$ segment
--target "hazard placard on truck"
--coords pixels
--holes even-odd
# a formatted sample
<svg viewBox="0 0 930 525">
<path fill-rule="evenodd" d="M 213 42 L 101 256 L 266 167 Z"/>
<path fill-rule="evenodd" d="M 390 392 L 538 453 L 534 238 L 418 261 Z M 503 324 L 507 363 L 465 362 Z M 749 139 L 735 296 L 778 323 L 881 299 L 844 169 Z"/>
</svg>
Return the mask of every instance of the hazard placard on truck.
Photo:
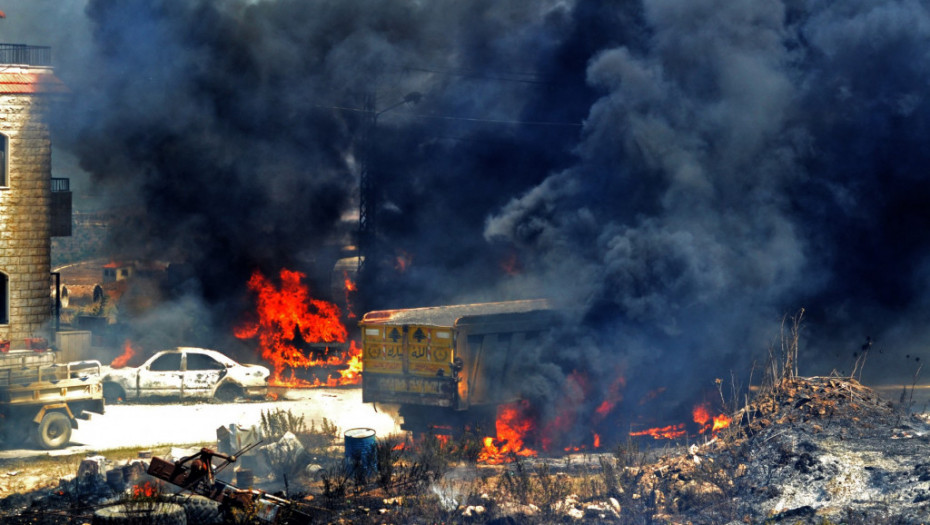
<svg viewBox="0 0 930 525">
<path fill-rule="evenodd" d="M 407 415 L 417 414 L 416 407 L 444 407 L 454 411 L 464 411 L 477 407 L 493 407 L 517 398 L 521 368 L 544 333 L 554 325 L 558 317 L 546 300 L 514 301 L 375 311 L 365 314 L 360 323 L 363 351 L 363 402 L 399 404 Z M 442 418 L 433 410 L 430 421 Z"/>
</svg>

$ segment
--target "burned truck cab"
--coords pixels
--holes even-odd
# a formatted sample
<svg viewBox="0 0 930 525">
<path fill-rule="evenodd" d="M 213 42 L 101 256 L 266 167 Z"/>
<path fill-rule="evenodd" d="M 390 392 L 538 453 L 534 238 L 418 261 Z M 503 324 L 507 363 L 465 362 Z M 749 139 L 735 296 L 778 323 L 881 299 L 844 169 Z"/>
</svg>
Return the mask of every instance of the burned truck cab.
<svg viewBox="0 0 930 525">
<path fill-rule="evenodd" d="M 534 362 L 539 341 L 557 321 L 558 316 L 546 300 L 514 301 L 375 311 L 365 314 L 360 323 L 363 351 L 363 402 L 399 405 L 404 429 L 419 432 L 453 433 L 467 426 L 482 427 L 493 423 L 498 405 L 516 400 L 520 394 L 519 386 L 527 364 Z"/>
</svg>

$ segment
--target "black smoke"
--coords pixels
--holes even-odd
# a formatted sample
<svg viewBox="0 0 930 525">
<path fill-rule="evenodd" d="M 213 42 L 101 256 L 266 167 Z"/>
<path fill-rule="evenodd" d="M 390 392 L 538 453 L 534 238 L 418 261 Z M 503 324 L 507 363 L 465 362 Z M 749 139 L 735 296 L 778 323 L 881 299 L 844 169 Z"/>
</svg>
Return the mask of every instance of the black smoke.
<svg viewBox="0 0 930 525">
<path fill-rule="evenodd" d="M 574 372 L 585 372 L 591 392 L 608 391 L 617 373 L 627 373 L 626 407 L 664 387 L 672 405 L 714 386 L 714 378 L 745 374 L 778 343 L 781 320 L 805 307 L 802 373 L 849 372 L 866 335 L 875 341 L 866 376 L 897 381 L 909 379 L 928 333 L 928 158 L 928 9 L 918 2 L 729 2 L 720 0 L 417 2 L 269 0 L 89 0 L 80 12 L 51 13 L 50 31 L 72 18 L 88 37 L 55 49 L 56 70 L 74 92 L 73 104 L 56 120 L 58 144 L 77 156 L 98 185 L 114 188 L 134 212 L 112 241 L 112 249 L 127 256 L 186 262 L 181 296 L 200 300 L 216 333 L 223 333 L 245 306 L 245 282 L 255 268 L 271 276 L 281 267 L 313 269 L 314 287 L 324 289 L 344 220 L 358 205 L 358 175 L 365 145 L 373 148 L 368 167 L 380 183 L 381 282 L 363 291 L 365 304 L 380 308 L 547 296 L 573 312 L 571 328 L 540 354 L 538 372 L 527 376 L 527 390 L 543 398 Z M 367 144 L 365 100 L 373 95 L 379 123 Z M 418 105 L 398 104 L 412 91 L 424 95 Z M 410 264 L 403 272 L 394 269 L 396 256 Z M 4 23 L 14 23 L 15 2 Z"/>
</svg>

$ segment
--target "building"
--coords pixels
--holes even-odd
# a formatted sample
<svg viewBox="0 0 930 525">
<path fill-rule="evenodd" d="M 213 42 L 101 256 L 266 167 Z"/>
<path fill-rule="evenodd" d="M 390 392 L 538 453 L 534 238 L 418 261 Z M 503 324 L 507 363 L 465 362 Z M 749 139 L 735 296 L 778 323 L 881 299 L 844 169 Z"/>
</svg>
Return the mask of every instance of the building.
<svg viewBox="0 0 930 525">
<path fill-rule="evenodd" d="M 52 341 L 55 335 L 53 282 L 51 274 L 51 237 L 71 235 L 71 197 L 68 179 L 51 178 L 51 146 L 48 117 L 53 105 L 68 90 L 50 68 L 50 48 L 12 44 L 0 44 L 0 130 L 0 350 L 34 347 L 37 341 Z"/>
</svg>

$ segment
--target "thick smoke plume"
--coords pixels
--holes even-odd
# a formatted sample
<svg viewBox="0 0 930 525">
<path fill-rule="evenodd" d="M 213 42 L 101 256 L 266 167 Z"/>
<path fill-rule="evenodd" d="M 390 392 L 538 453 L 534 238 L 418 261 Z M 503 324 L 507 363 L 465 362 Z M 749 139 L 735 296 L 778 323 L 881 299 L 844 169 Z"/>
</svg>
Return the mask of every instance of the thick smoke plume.
<svg viewBox="0 0 930 525">
<path fill-rule="evenodd" d="M 76 94 L 57 122 L 59 144 L 75 155 L 99 186 L 118 189 L 121 202 L 134 210 L 112 242 L 121 255 L 187 262 L 181 295 L 202 300 L 220 334 L 242 308 L 246 280 L 253 269 L 316 268 L 314 287 L 328 289 L 326 262 L 336 257 L 346 216 L 356 210 L 361 162 L 381 184 L 379 225 L 389 285 L 367 290 L 366 304 L 381 308 L 547 296 L 573 312 L 570 328 L 540 353 L 536 371 L 527 374 L 526 391 L 557 405 L 578 396 L 597 404 L 625 373 L 625 411 L 662 390 L 669 407 L 684 406 L 721 376 L 745 374 L 777 339 L 782 317 L 806 308 L 803 373 L 848 372 L 866 335 L 878 343 L 866 376 L 909 379 L 927 339 L 930 179 L 927 175 L 929 12 L 921 2 L 725 1 L 721 0 L 400 2 L 325 0 L 90 0 L 79 10 L 46 10 L 49 33 L 69 25 L 86 31 L 55 48 L 56 70 Z M 31 2 L 11 2 L 6 25 L 43 26 Z M 378 126 L 367 136 L 365 102 L 373 96 Z M 418 105 L 400 103 L 412 92 L 423 94 Z M 591 421 L 593 405 L 575 419 Z"/>
</svg>

